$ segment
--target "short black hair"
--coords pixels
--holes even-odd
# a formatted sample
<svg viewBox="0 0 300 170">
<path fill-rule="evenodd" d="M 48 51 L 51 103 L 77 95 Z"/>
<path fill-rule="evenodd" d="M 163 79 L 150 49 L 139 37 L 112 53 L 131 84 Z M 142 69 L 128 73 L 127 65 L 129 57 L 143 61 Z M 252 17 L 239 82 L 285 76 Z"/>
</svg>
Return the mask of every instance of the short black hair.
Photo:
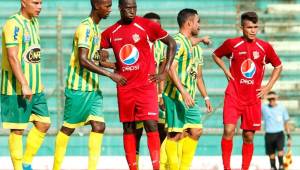
<svg viewBox="0 0 300 170">
<path fill-rule="evenodd" d="M 118 3 L 119 6 L 125 5 L 123 4 L 127 1 L 125 0 L 119 0 Z"/>
<path fill-rule="evenodd" d="M 241 15 L 241 25 L 243 25 L 243 22 L 246 20 L 248 20 L 256 24 L 258 21 L 258 17 L 256 13 L 257 12 L 250 11 L 252 12 L 246 12 Z"/>
<path fill-rule="evenodd" d="M 148 12 L 150 13 L 146 13 L 143 17 L 149 19 L 155 19 L 160 20 L 160 16 L 157 14 L 153 12 Z"/>
<path fill-rule="evenodd" d="M 276 95 L 278 94 L 274 91 L 270 91 L 270 93 L 269 91 L 267 95 Z"/>
<path fill-rule="evenodd" d="M 182 27 L 183 25 L 191 16 L 198 15 L 197 11 L 193 9 L 188 8 L 184 8 L 186 9 L 183 9 L 178 13 L 177 20 L 179 27 Z"/>
</svg>

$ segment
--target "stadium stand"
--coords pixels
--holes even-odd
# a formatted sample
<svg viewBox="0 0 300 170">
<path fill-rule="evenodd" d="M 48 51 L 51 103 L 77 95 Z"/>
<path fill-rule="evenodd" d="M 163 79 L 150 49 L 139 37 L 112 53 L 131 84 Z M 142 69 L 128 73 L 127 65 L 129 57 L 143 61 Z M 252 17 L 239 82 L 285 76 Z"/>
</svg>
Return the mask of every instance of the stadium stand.
<svg viewBox="0 0 300 170">
<path fill-rule="evenodd" d="M 211 54 L 214 48 L 218 46 L 227 38 L 241 35 L 238 26 L 240 12 L 251 9 L 245 7 L 246 0 L 216 0 L 212 1 L 200 0 L 191 0 L 187 1 L 177 0 L 138 0 L 138 14 L 142 15 L 147 12 L 152 11 L 159 13 L 162 18 L 162 25 L 172 34 L 177 32 L 176 14 L 182 7 L 197 8 L 201 17 L 201 35 L 210 35 L 213 41 L 213 45 L 208 47 L 203 46 L 205 59 L 204 74 L 205 83 L 216 111 L 211 115 L 207 115 L 204 122 L 205 134 L 200 140 L 197 152 L 197 155 L 220 155 L 221 151 L 220 146 L 220 142 L 223 124 L 222 123 L 222 110 L 224 90 L 227 82 L 222 72 L 212 61 Z M 66 70 L 69 58 L 75 26 L 89 13 L 90 5 L 86 0 L 43 0 L 43 9 L 40 18 L 41 32 L 42 60 L 43 80 L 48 99 L 48 105 L 51 113 L 52 125 L 49 135 L 45 143 L 39 152 L 39 155 L 53 155 L 54 139 L 56 133 L 62 122 L 64 98 L 63 93 L 66 75 Z M 251 5 L 252 9 L 257 11 L 261 19 L 261 30 L 258 37 L 270 41 L 275 48 L 284 63 L 284 70 L 280 79 L 274 88 L 279 94 L 282 100 L 289 110 L 290 115 L 293 128 L 293 135 L 295 140 L 300 140 L 300 57 L 300 21 L 300 0 L 255 0 Z M 101 86 L 104 96 L 104 109 L 107 126 L 107 134 L 104 139 L 102 150 L 103 155 L 123 155 L 121 130 L 121 125 L 118 120 L 117 104 L 115 87 L 114 83 L 107 78 L 101 77 Z M 77 135 L 72 136 L 66 155 L 87 155 L 86 145 L 87 141 L 86 132 L 90 129 L 86 128 L 81 128 L 77 130 Z M 19 0 L 0 0 L 0 28 L 2 29 L 3 24 L 7 17 L 19 9 Z M 101 21 L 101 30 L 118 20 L 119 16 L 117 5 L 117 1 L 113 0 L 113 11 L 108 19 Z M 7 141 L 7 136 L 8 132 L 0 128 L 0 156 L 8 156 L 7 143 L 1 141 Z M 264 155 L 264 144 L 262 132 L 255 139 L 256 150 L 254 155 Z M 294 143 L 293 149 L 296 154 L 300 155 L 300 144 Z M 146 144 L 144 137 L 141 150 L 142 154 L 147 154 Z M 235 138 L 236 147 L 241 145 L 242 140 Z M 240 154 L 240 148 L 234 148 L 234 154 Z M 268 68 L 264 79 L 267 79 L 271 73 Z"/>
</svg>

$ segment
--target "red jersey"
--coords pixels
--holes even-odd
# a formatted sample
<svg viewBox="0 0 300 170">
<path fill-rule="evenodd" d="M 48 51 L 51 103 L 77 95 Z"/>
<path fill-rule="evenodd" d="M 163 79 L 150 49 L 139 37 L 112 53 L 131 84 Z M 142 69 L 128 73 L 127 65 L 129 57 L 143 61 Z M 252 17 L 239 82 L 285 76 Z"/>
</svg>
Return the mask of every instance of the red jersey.
<svg viewBox="0 0 300 170">
<path fill-rule="evenodd" d="M 242 37 L 236 37 L 238 38 L 228 39 L 217 49 L 214 52 L 215 55 L 220 58 L 226 56 L 230 61 L 230 72 L 234 79 L 229 81 L 225 94 L 227 95 L 231 95 L 236 98 L 241 105 L 252 105 L 261 101 L 257 96 L 257 92 L 256 90 L 260 88 L 264 75 L 265 64 L 271 63 L 273 67 L 278 67 L 281 65 L 281 61 L 270 44 L 262 40 L 257 39 L 252 42 L 248 42 Z"/>
<path fill-rule="evenodd" d="M 156 84 L 149 81 L 149 74 L 155 74 L 156 72 L 154 56 L 152 50 L 153 42 L 159 39 L 166 37 L 168 33 L 162 29 L 160 25 L 147 19 L 140 17 L 136 16 L 132 22 L 127 25 L 123 24 L 119 21 L 105 30 L 102 34 L 101 41 L 101 48 L 113 48 L 114 53 L 116 58 L 116 71 L 127 79 L 127 85 L 123 86 L 118 86 L 118 89 L 129 88 L 134 88 L 148 85 L 152 84 L 154 85 Z"/>
</svg>

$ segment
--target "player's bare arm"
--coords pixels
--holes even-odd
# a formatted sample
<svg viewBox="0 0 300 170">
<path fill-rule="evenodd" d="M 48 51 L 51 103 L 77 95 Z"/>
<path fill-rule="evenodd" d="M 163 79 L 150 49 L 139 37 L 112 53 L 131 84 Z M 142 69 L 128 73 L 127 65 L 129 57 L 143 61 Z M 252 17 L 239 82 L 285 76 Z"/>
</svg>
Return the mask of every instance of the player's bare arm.
<svg viewBox="0 0 300 170">
<path fill-rule="evenodd" d="M 24 74 L 23 74 L 20 62 L 18 59 L 18 46 L 13 47 L 7 48 L 8 58 L 9 63 L 12 69 L 13 73 L 18 81 L 19 81 L 22 87 L 22 91 L 23 97 L 31 101 L 32 96 L 32 92 L 28 85 L 28 83 L 26 79 Z"/>
<path fill-rule="evenodd" d="M 234 80 L 234 79 L 230 72 L 226 67 L 224 62 L 223 62 L 221 58 L 217 57 L 214 53 L 212 56 L 216 64 L 222 69 L 226 76 L 228 80 L 228 81 L 233 80 Z"/>
<path fill-rule="evenodd" d="M 191 37 L 191 41 L 193 46 L 194 46 L 200 43 L 204 43 L 206 45 L 211 45 L 212 43 L 211 38 L 210 40 L 210 36 L 205 36 L 203 37 Z"/>
<path fill-rule="evenodd" d="M 174 61 L 171 66 L 169 72 L 169 76 L 173 82 L 176 87 L 180 92 L 187 107 L 193 107 L 195 103 L 192 97 L 191 96 L 185 89 L 181 83 L 180 79 L 177 74 L 176 69 L 178 66 L 178 62 L 176 61 Z"/>
<path fill-rule="evenodd" d="M 150 81 L 154 81 L 159 82 L 166 79 L 168 71 L 169 71 L 170 67 L 171 66 L 174 59 L 176 48 L 176 43 L 174 39 L 170 36 L 169 35 L 164 38 L 160 40 L 167 45 L 166 62 L 167 63 L 163 66 L 162 67 L 159 73 L 157 74 L 150 75 L 149 78 Z"/>
<path fill-rule="evenodd" d="M 115 63 L 109 61 L 109 52 L 106 50 L 101 49 L 100 52 L 100 66 L 111 69 L 114 69 L 115 71 L 116 67 Z"/>
<path fill-rule="evenodd" d="M 118 84 L 123 85 L 125 85 L 127 82 L 127 80 L 122 76 L 116 73 L 113 73 L 103 68 L 98 66 L 89 60 L 87 58 L 89 50 L 90 49 L 80 47 L 79 50 L 79 62 L 81 66 L 95 73 L 106 76 L 110 78 Z"/>
<path fill-rule="evenodd" d="M 267 84 L 267 85 L 260 87 L 262 88 L 257 89 L 258 92 L 257 97 L 259 98 L 263 98 L 272 88 L 275 83 L 279 77 L 281 73 L 282 69 L 282 65 L 281 65 L 277 67 L 274 67 L 274 68 L 272 72 L 271 76 Z"/>
<path fill-rule="evenodd" d="M 197 69 L 197 87 L 200 93 L 204 99 L 205 100 L 205 104 L 207 109 L 208 114 L 209 113 L 213 111 L 213 107 L 212 106 L 209 97 L 208 99 L 208 94 L 206 90 L 205 84 L 203 78 L 202 70 L 202 66 L 200 64 Z"/>
</svg>

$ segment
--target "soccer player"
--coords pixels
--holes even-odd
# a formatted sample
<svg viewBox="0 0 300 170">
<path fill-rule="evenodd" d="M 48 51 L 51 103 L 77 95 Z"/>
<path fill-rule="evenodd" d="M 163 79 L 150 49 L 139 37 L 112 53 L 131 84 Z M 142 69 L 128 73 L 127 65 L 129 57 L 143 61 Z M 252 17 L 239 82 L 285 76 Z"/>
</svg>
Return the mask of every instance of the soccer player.
<svg viewBox="0 0 300 170">
<path fill-rule="evenodd" d="M 241 27 L 243 34 L 242 36 L 226 40 L 221 46 L 214 51 L 213 58 L 219 67 L 223 70 L 228 81 L 228 85 L 225 92 L 223 115 L 224 130 L 221 143 L 222 149 L 222 156 L 224 169 L 230 169 L 230 159 L 233 145 L 232 140 L 238 119 L 242 116 L 242 120 L 240 128 L 243 129 L 242 164 L 242 169 L 246 170 L 249 168 L 253 153 L 253 140 L 255 132 L 261 128 L 261 98 L 268 93 L 280 75 L 282 68 L 281 61 L 270 44 L 256 37 L 258 29 L 258 15 L 254 12 L 246 12 L 241 15 Z M 271 63 L 274 68 L 266 86 L 262 86 L 261 84 L 264 74 L 265 64 L 269 63 Z M 229 71 L 221 59 L 225 55 L 230 61 L 230 66 Z"/>
<path fill-rule="evenodd" d="M 275 91 L 270 91 L 267 96 L 268 104 L 264 104 L 262 107 L 263 121 L 264 119 L 266 135 L 265 136 L 265 145 L 266 153 L 269 157 L 272 170 L 277 170 L 276 163 L 275 155 L 276 151 L 277 151 L 279 163 L 279 170 L 283 170 L 284 168 L 284 163 L 283 159 L 284 153 L 284 146 L 285 140 L 284 131 L 285 129 L 287 133 L 288 145 L 289 148 L 291 145 L 291 140 L 290 131 L 288 123 L 289 117 L 287 110 L 284 105 L 277 102 L 278 98 L 278 96 Z"/>
<path fill-rule="evenodd" d="M 170 79 L 167 81 L 163 96 L 166 107 L 168 131 L 166 143 L 166 150 L 168 159 L 168 163 L 170 170 L 176 170 L 180 169 L 182 170 L 189 169 L 198 144 L 198 140 L 202 132 L 201 117 L 198 100 L 195 104 L 195 100 L 196 85 L 205 99 L 207 110 L 211 113 L 212 109 L 204 84 L 202 77 L 202 68 L 201 70 L 202 60 L 198 46 L 192 47 L 192 37 L 198 35 L 200 28 L 200 19 L 196 10 L 192 9 L 183 9 L 178 13 L 177 20 L 179 27 L 179 33 L 175 35 L 174 39 L 176 40 L 177 46 L 177 50 L 174 61 L 170 69 Z"/>
<path fill-rule="evenodd" d="M 88 147 L 89 151 L 88 170 L 95 170 L 97 166 L 97 162 L 100 154 L 103 135 L 105 128 L 103 113 L 102 111 L 103 107 L 103 99 L 102 94 L 99 88 L 99 74 L 107 76 L 120 85 L 126 84 L 126 79 L 118 74 L 107 71 L 99 66 L 100 58 L 100 36 L 99 23 L 101 19 L 106 19 L 111 11 L 112 1 L 110 0 L 90 0 L 92 8 L 90 15 L 80 23 L 75 32 L 73 42 L 73 49 L 68 70 L 68 75 L 66 83 L 65 95 L 66 97 L 64 115 L 64 123 L 57 135 L 55 149 L 53 170 L 59 170 L 61 167 L 70 136 L 74 132 L 75 128 L 88 124 L 90 124 L 92 128 L 89 137 Z"/>
<path fill-rule="evenodd" d="M 31 164 L 34 156 L 37 152 L 42 144 L 46 133 L 50 126 L 50 120 L 45 96 L 43 92 L 43 86 L 41 80 L 41 67 L 40 65 L 41 55 L 38 17 L 42 8 L 42 0 L 21 0 L 21 11 L 13 15 L 6 21 L 2 31 L 2 67 L 1 90 L 1 115 L 4 129 L 10 129 L 9 141 L 9 149 L 13 165 L 15 170 L 27 170 L 31 169 Z M 35 124 L 29 132 L 26 143 L 26 149 L 23 157 L 23 152 L 22 135 L 27 126 L 29 121 Z"/>
<path fill-rule="evenodd" d="M 128 164 L 130 169 L 133 170 L 137 169 L 136 154 L 136 139 L 135 134 L 137 121 L 142 121 L 147 134 L 149 152 L 152 160 L 153 169 L 159 169 L 159 156 L 160 142 L 157 128 L 158 114 L 157 89 L 156 82 L 165 79 L 170 66 L 173 60 L 176 45 L 174 40 L 169 36 L 167 32 L 162 29 L 160 25 L 147 19 L 135 15 L 137 7 L 135 0 L 119 0 L 119 7 L 121 18 L 118 22 L 108 28 L 102 33 L 101 46 L 103 48 L 113 48 L 116 59 L 116 72 L 124 76 L 127 80 L 127 84 L 124 86 L 117 86 L 118 103 L 120 120 L 123 124 L 123 128 L 124 132 L 123 137 L 125 153 Z M 166 64 L 160 73 L 156 75 L 155 68 L 155 63 L 152 48 L 153 44 L 156 40 L 160 40 L 167 45 Z"/>
</svg>

